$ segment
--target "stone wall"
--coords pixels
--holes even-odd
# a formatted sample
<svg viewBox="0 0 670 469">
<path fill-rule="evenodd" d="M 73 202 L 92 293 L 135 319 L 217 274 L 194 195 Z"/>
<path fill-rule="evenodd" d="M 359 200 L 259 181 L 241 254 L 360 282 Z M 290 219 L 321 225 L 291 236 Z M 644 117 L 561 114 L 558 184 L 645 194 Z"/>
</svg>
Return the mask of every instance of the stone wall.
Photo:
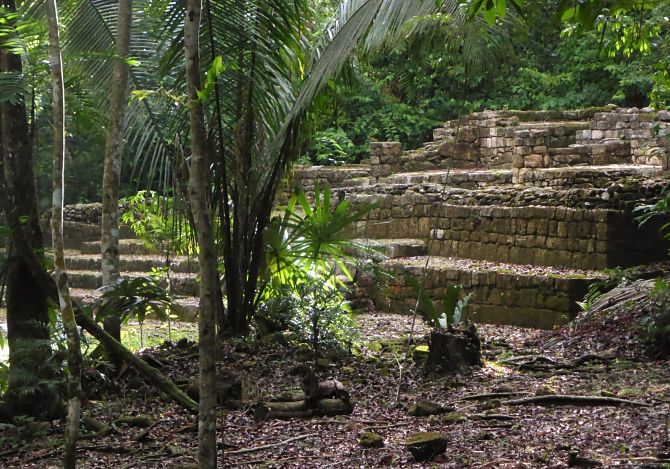
<svg viewBox="0 0 670 469">
<path fill-rule="evenodd" d="M 633 162 L 641 164 L 661 165 L 667 169 L 668 151 L 668 143 L 665 137 L 670 129 L 670 113 L 666 111 L 653 112 L 651 108 L 618 108 L 605 112 L 599 112 L 594 115 L 589 129 L 577 132 L 577 143 L 584 145 L 601 145 L 614 141 L 625 142 L 629 144 Z"/>
<path fill-rule="evenodd" d="M 409 273 L 423 279 L 424 287 L 430 298 L 443 298 L 446 287 L 450 285 L 462 285 L 466 292 L 473 292 L 467 315 L 470 319 L 479 322 L 546 328 L 567 322 L 576 314 L 578 307 L 575 302 L 581 300 L 597 274 L 586 271 L 559 272 L 548 269 L 545 275 L 524 273 L 518 266 L 496 266 L 464 260 L 452 262 L 431 262 L 425 272 L 423 261 L 404 260 L 400 261 L 393 260 L 383 264 L 392 274 L 392 281 L 387 291 L 375 290 L 370 283 L 360 282 L 358 296 L 369 295 L 378 309 L 401 314 L 409 314 L 415 306 L 417 292 L 405 283 L 404 274 Z M 441 308 L 440 300 L 435 303 Z"/>
<path fill-rule="evenodd" d="M 664 185 L 663 180 L 646 185 L 641 183 L 628 185 L 618 184 L 601 189 L 581 189 L 561 190 L 530 188 L 522 190 L 510 187 L 473 190 L 453 189 L 442 190 L 435 186 L 373 186 L 348 193 L 347 197 L 355 206 L 368 203 L 376 203 L 378 207 L 370 212 L 367 219 L 356 224 L 349 236 L 356 238 L 418 238 L 430 240 L 430 254 L 438 256 L 457 257 L 526 264 L 560 266 L 591 269 L 636 264 L 663 257 L 668 246 L 658 237 L 656 225 L 650 224 L 638 229 L 630 215 L 630 208 L 638 203 L 655 201 Z"/>
<path fill-rule="evenodd" d="M 638 228 L 630 216 L 621 211 L 576 209 L 531 206 L 527 207 L 447 207 L 443 209 L 444 216 L 436 220 L 436 228 L 431 231 L 430 255 L 468 258 L 520 264 L 551 266 L 564 266 L 583 269 L 599 269 L 617 266 L 630 266 L 662 258 L 667 249 L 667 243 L 662 243 L 657 230 L 658 226 L 646 225 Z"/>
</svg>

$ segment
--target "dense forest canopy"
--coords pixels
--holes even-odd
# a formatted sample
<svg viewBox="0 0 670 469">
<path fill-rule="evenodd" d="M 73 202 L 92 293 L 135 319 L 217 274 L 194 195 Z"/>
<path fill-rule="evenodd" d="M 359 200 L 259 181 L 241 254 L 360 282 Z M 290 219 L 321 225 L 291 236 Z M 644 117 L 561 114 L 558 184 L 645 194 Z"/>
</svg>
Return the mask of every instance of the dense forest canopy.
<svg viewBox="0 0 670 469">
<path fill-rule="evenodd" d="M 332 84 L 322 98 L 315 114 L 314 134 L 307 152 L 310 161 L 328 164 L 334 160 L 355 162 L 367 157 L 368 140 L 401 140 L 407 149 L 416 148 L 430 139 L 431 129 L 445 121 L 466 113 L 488 109 L 570 109 L 609 104 L 642 107 L 648 106 L 665 107 L 668 99 L 669 5 L 661 1 L 655 8 L 607 22 L 601 20 L 594 29 L 578 34 L 555 16 L 560 2 L 553 0 L 532 0 L 525 4 L 522 17 L 507 17 L 500 27 L 492 31 L 487 24 L 470 25 L 466 28 L 455 28 L 453 20 L 425 19 L 419 34 L 367 55 L 359 55 L 341 78 Z M 631 37 L 622 43 L 622 33 L 631 31 Z"/>
</svg>

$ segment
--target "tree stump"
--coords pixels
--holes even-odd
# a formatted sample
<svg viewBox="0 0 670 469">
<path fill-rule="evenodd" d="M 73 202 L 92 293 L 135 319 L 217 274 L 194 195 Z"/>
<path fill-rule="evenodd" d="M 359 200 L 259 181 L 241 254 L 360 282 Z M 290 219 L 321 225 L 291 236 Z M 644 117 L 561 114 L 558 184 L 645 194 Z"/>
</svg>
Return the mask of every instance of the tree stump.
<svg viewBox="0 0 670 469">
<path fill-rule="evenodd" d="M 431 332 L 431 340 L 429 354 L 426 363 L 426 368 L 430 371 L 457 371 L 470 366 L 481 366 L 481 341 L 474 324 L 463 328 L 455 328 L 451 326 L 443 330 L 438 330 Z"/>
</svg>

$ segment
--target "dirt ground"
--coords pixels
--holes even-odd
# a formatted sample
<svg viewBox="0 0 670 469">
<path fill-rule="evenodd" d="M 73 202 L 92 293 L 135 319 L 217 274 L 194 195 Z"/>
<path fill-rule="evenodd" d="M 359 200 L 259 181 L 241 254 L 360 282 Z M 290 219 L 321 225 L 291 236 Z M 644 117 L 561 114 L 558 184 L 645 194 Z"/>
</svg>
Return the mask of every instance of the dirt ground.
<svg viewBox="0 0 670 469">
<path fill-rule="evenodd" d="M 238 410 L 221 410 L 219 424 L 219 467 L 373 468 L 384 467 L 506 468 L 577 467 L 670 467 L 670 361 L 645 359 L 631 339 L 618 335 L 616 340 L 586 326 L 543 331 L 502 326 L 478 326 L 483 340 L 484 367 L 458 374 L 430 376 L 406 354 L 404 344 L 411 325 L 411 318 L 381 314 L 359 316 L 363 341 L 359 353 L 321 363 L 320 376 L 337 378 L 348 390 L 355 407 L 351 415 L 326 418 L 256 421 L 249 413 L 252 404 L 288 388 L 299 387 L 299 378 L 290 372 L 297 366 L 313 361 L 302 349 L 277 343 L 259 344 L 224 343 L 220 357 L 221 367 L 238 374 L 247 385 L 249 406 Z M 159 396 L 157 392 L 129 373 L 110 400 L 89 401 L 83 413 L 113 426 L 113 432 L 102 437 L 91 431 L 80 443 L 79 468 L 195 468 L 197 449 L 196 418 Z M 5 428 L 0 437 L 0 468 L 60 468 L 58 440 L 63 430 L 56 421 L 52 424 L 35 424 L 21 434 L 19 429 Z M 184 348 L 166 347 L 152 351 L 172 378 L 182 383 L 197 373 L 195 345 Z M 416 463 L 404 445 L 409 436 L 420 431 L 439 431 L 447 437 L 447 451 L 428 463 Z M 589 396 L 623 399 L 632 405 L 604 405 L 612 402 L 530 403 L 515 405 L 509 401 L 537 396 Z M 421 398 L 441 404 L 447 413 L 423 417 L 409 416 L 408 408 Z M 360 447 L 358 438 L 363 431 L 375 432 L 385 440 L 382 448 L 368 449 Z M 148 416 L 142 427 L 113 422 L 120 416 Z M 425 340 L 426 328 L 418 325 L 418 338 Z"/>
</svg>

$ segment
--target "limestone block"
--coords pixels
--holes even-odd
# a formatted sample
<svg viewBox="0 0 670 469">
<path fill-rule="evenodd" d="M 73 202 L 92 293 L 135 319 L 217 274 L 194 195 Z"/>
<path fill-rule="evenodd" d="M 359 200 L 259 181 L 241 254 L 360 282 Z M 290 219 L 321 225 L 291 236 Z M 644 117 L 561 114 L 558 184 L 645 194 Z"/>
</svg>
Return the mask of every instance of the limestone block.
<svg viewBox="0 0 670 469">
<path fill-rule="evenodd" d="M 529 168 L 538 168 L 543 167 L 543 156 L 539 154 L 531 154 L 524 156 L 524 167 Z"/>
<path fill-rule="evenodd" d="M 532 152 L 536 154 L 545 154 L 549 151 L 548 150 L 547 146 L 542 145 L 540 146 L 535 146 L 532 148 Z"/>
</svg>

